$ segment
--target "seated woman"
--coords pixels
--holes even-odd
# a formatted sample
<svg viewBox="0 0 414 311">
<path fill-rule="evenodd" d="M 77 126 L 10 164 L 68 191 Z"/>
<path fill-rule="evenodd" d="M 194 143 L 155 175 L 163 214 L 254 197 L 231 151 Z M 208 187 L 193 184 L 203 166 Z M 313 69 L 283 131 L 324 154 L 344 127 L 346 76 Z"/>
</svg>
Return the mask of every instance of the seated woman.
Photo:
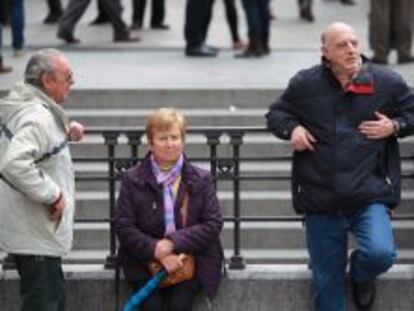
<svg viewBox="0 0 414 311">
<path fill-rule="evenodd" d="M 191 280 L 183 281 L 169 287 L 158 288 L 147 298 L 142 306 L 144 311 L 191 311 L 195 296 L 199 291 L 203 291 L 209 299 L 213 297 L 221 280 L 223 253 L 219 237 L 222 227 L 222 218 L 218 199 L 212 177 L 209 172 L 192 165 L 183 153 L 186 125 L 184 117 L 174 109 L 162 108 L 149 117 L 146 126 L 146 133 L 150 151 L 142 162 L 126 171 L 123 177 L 115 222 L 117 235 L 120 242 L 118 257 L 127 281 L 131 284 L 134 291 L 143 286 L 151 277 L 147 268 L 149 263 L 156 260 L 170 273 L 178 270 L 182 267 L 181 254 L 193 254 L 195 258 L 195 275 Z"/>
</svg>

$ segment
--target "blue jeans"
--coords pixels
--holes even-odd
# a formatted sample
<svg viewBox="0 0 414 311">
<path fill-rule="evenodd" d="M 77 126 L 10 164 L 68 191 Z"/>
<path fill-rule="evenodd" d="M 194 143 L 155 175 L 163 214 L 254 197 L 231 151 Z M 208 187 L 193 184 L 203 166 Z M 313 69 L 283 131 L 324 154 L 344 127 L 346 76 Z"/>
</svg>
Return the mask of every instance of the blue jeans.
<svg viewBox="0 0 414 311">
<path fill-rule="evenodd" d="M 388 209 L 385 205 L 376 203 L 360 210 L 351 216 L 307 214 L 305 218 L 307 241 L 311 264 L 315 294 L 315 311 L 346 311 L 345 279 L 346 275 L 348 240 L 348 231 L 354 235 L 356 243 L 356 248 L 351 255 L 350 270 L 350 275 L 353 280 L 360 283 L 371 281 L 380 274 L 388 270 L 392 265 L 397 255 L 394 243 L 391 224 Z"/>
<path fill-rule="evenodd" d="M 270 25 L 269 8 L 269 0 L 242 0 L 243 7 L 245 11 L 246 15 L 247 22 L 249 35 L 259 35 L 268 34 Z"/>
<path fill-rule="evenodd" d="M 24 4 L 23 0 L 11 0 L 10 13 L 11 26 L 12 38 L 12 45 L 14 50 L 21 50 L 24 46 L 24 33 L 25 19 Z M 0 25 L 0 55 L 1 53 L 1 49 L 3 45 L 2 42 L 2 30 Z M 1 12 L 1 7 L 0 10 Z"/>
</svg>

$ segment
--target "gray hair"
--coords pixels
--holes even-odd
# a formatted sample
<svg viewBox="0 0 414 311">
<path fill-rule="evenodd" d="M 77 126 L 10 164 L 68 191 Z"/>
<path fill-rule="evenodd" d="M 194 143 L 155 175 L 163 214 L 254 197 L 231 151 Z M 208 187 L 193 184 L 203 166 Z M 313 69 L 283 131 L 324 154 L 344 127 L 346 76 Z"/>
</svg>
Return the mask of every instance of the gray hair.
<svg viewBox="0 0 414 311">
<path fill-rule="evenodd" d="M 36 52 L 30 59 L 26 67 L 25 74 L 25 81 L 26 83 L 42 89 L 43 86 L 41 80 L 43 73 L 54 73 L 56 69 L 55 67 L 54 60 L 58 57 L 64 56 L 59 50 L 48 48 L 50 49 L 43 49 Z"/>
</svg>

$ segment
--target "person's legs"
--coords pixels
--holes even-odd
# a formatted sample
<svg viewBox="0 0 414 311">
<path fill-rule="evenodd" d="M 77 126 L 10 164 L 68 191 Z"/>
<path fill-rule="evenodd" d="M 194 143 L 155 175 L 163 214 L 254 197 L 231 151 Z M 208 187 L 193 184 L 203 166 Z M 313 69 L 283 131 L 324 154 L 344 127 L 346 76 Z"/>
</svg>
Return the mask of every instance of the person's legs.
<svg viewBox="0 0 414 311">
<path fill-rule="evenodd" d="M 109 22 L 109 19 L 102 6 L 102 0 L 98 0 L 96 1 L 97 7 L 97 15 L 95 19 L 89 24 L 93 25 L 101 25 Z"/>
<path fill-rule="evenodd" d="M 307 244 L 310 257 L 314 288 L 314 299 L 315 310 L 322 311 L 346 311 L 345 281 L 347 257 L 347 230 L 344 217 L 327 215 L 309 214 L 305 217 Z"/>
<path fill-rule="evenodd" d="M 210 0 L 187 0 L 186 9 L 186 15 L 184 31 L 186 42 L 187 49 L 192 48 L 198 47 L 202 45 L 204 41 L 204 26 L 206 18 L 209 14 L 209 10 Z"/>
<path fill-rule="evenodd" d="M 141 29 L 143 25 L 145 9 L 147 0 L 132 0 L 132 6 L 133 10 L 132 19 L 132 28 L 135 29 Z"/>
<path fill-rule="evenodd" d="M 261 25 L 261 35 L 263 50 L 265 54 L 271 53 L 270 52 L 270 46 L 269 42 L 270 38 L 270 24 L 269 9 L 270 1 L 268 0 L 259 0 L 259 10 Z"/>
<path fill-rule="evenodd" d="M 0 74 L 3 74 L 8 73 L 12 71 L 12 68 L 8 66 L 5 66 L 3 62 L 2 49 L 2 25 L 0 22 Z M 1 14 L 1 10 L 0 8 L 0 12 Z"/>
<path fill-rule="evenodd" d="M 20 290 L 22 301 L 22 311 L 65 311 L 65 284 L 63 274 L 61 267 L 61 258 L 56 258 L 43 256 L 17 255 L 13 255 L 20 278 Z"/>
<path fill-rule="evenodd" d="M 130 37 L 129 31 L 125 23 L 122 18 L 122 12 L 123 8 L 119 0 L 102 0 L 102 6 L 104 10 L 108 16 L 114 31 L 114 42 L 135 42 L 139 40 L 138 38 Z"/>
<path fill-rule="evenodd" d="M 82 16 L 86 10 L 91 0 L 70 0 L 66 8 L 62 17 L 60 18 L 58 28 L 58 37 L 63 39 L 69 43 L 75 43 L 80 42 L 76 39 L 77 42 L 70 42 L 73 38 L 75 26 Z"/>
<path fill-rule="evenodd" d="M 47 0 L 47 4 L 49 9 L 49 12 L 47 16 L 45 17 L 44 22 L 46 24 L 53 24 L 57 22 L 62 15 L 63 14 L 63 10 L 62 5 L 60 0 Z"/>
<path fill-rule="evenodd" d="M 239 42 L 240 38 L 238 30 L 238 17 L 236 8 L 234 0 L 224 0 L 224 5 L 226 17 L 227 22 L 229 26 L 233 44 L 235 44 Z"/>
<path fill-rule="evenodd" d="M 24 34 L 25 16 L 23 0 L 12 0 L 11 11 L 11 18 L 12 40 L 12 45 L 14 50 L 17 51 L 22 50 L 24 46 Z"/>
<path fill-rule="evenodd" d="M 355 236 L 357 244 L 357 248 L 353 253 L 351 257 L 351 269 L 350 271 L 352 279 L 359 283 L 369 282 L 376 278 L 379 274 L 388 270 L 392 265 L 397 255 L 393 238 L 392 228 L 388 208 L 382 204 L 373 204 L 365 208 L 360 210 L 352 218 L 350 222 L 350 230 Z"/>
<path fill-rule="evenodd" d="M 369 15 L 369 37 L 370 45 L 374 53 L 373 61 L 379 63 L 387 63 L 388 56 L 391 46 L 391 26 L 390 22 L 391 16 L 391 0 L 371 0 L 370 3 L 371 7 Z"/>
<path fill-rule="evenodd" d="M 399 63 L 413 62 L 414 58 L 411 51 L 412 49 L 412 44 L 413 32 L 411 23 L 413 18 L 413 4 L 412 0 L 394 0 L 392 4 L 392 18 L 391 16 L 395 50 L 397 50 Z"/>
<path fill-rule="evenodd" d="M 167 289 L 168 301 L 169 306 L 168 311 L 191 311 L 194 301 L 195 297 L 197 293 L 200 289 L 200 284 L 198 280 L 194 278 L 192 280 L 179 283 Z"/>
<path fill-rule="evenodd" d="M 154 28 L 164 29 L 168 29 L 167 25 L 162 24 L 164 23 L 165 13 L 165 1 L 163 0 L 152 0 L 151 15 L 151 27 Z M 160 27 L 163 26 L 165 27 Z"/>
<path fill-rule="evenodd" d="M 236 55 L 237 58 L 242 58 L 259 57 L 264 54 L 262 26 L 263 26 L 261 16 L 261 0 L 254 1 L 246 0 L 242 1 L 244 12 L 245 10 L 247 24 L 248 28 L 248 34 L 249 42 L 245 50 L 241 53 Z M 269 19 L 268 11 L 268 7 L 266 7 L 266 18 Z"/>
</svg>

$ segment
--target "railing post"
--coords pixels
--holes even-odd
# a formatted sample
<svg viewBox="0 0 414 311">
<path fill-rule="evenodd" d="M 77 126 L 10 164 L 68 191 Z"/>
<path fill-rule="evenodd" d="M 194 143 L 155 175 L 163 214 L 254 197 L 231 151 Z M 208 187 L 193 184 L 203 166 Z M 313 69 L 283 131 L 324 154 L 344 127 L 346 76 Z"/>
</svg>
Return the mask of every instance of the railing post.
<svg viewBox="0 0 414 311">
<path fill-rule="evenodd" d="M 217 170 L 217 161 L 218 163 L 217 154 L 217 147 L 220 143 L 220 136 L 223 134 L 219 131 L 212 131 L 214 132 L 209 132 L 205 133 L 207 140 L 207 145 L 210 146 L 210 171 L 214 179 L 214 183 L 216 188 L 217 188 L 217 175 L 218 177 Z"/>
<path fill-rule="evenodd" d="M 16 268 L 15 263 L 13 259 L 13 256 L 9 254 L 7 254 L 7 255 L 3 260 L 2 269 L 5 270 L 11 270 Z"/>
<path fill-rule="evenodd" d="M 241 230 L 240 226 L 241 222 L 240 217 L 240 182 L 239 178 L 240 174 L 240 146 L 242 145 L 243 141 L 244 132 L 241 131 L 229 132 L 230 138 L 230 144 L 233 150 L 233 161 L 234 165 L 233 176 L 233 202 L 234 224 L 233 232 L 234 234 L 234 253 L 230 260 L 229 269 L 244 269 L 245 263 L 243 258 L 240 253 L 240 238 Z"/>
<path fill-rule="evenodd" d="M 142 136 L 142 132 L 136 131 L 132 132 L 128 132 L 126 135 L 128 139 L 128 144 L 130 147 L 130 153 L 131 159 L 133 162 L 137 160 L 138 158 L 138 148 L 142 143 L 142 139 L 141 141 Z"/>
<path fill-rule="evenodd" d="M 109 221 L 110 229 L 110 242 L 109 246 L 110 250 L 109 254 L 106 259 L 105 266 L 106 269 L 111 269 L 115 268 L 116 264 L 116 243 L 115 230 L 113 222 L 115 214 L 116 197 L 115 196 L 116 186 L 115 163 L 115 147 L 118 142 L 119 132 L 103 132 L 104 144 L 108 146 L 108 159 L 109 189 L 109 215 L 110 223 Z"/>
</svg>

